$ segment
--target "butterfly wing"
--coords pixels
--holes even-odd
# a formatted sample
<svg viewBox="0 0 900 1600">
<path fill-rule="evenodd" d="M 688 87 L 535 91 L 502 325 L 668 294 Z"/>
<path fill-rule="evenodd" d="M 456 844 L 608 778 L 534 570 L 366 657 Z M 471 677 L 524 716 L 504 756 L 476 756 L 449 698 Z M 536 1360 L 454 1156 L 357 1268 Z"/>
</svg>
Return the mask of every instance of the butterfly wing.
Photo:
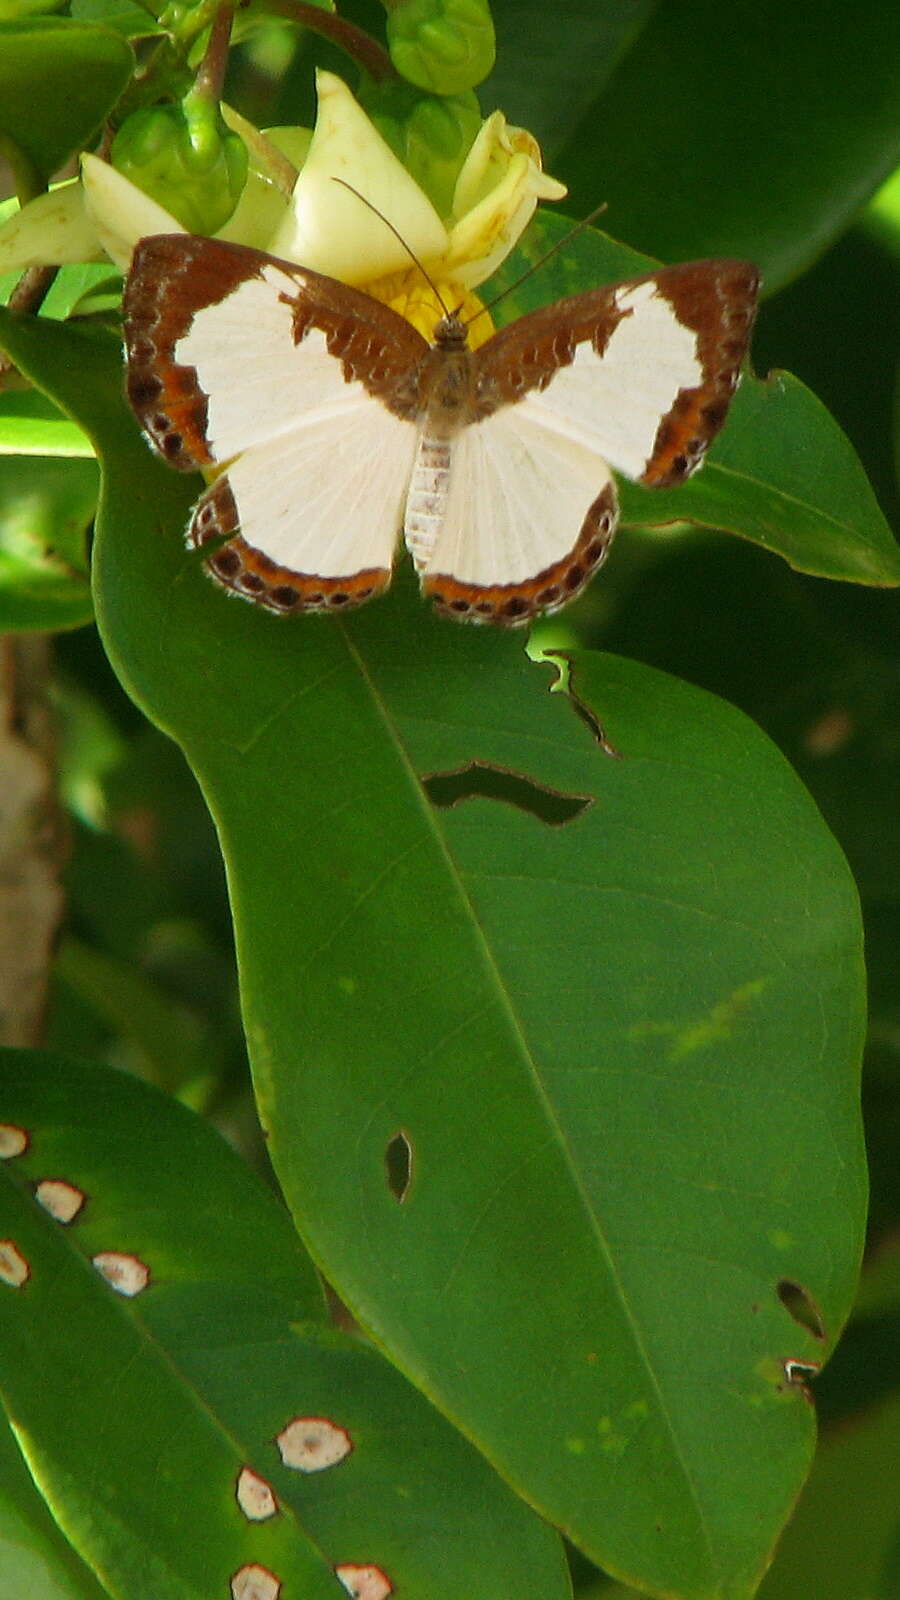
<svg viewBox="0 0 900 1600">
<path fill-rule="evenodd" d="M 423 587 L 444 610 L 461 617 L 517 622 L 567 602 L 604 559 L 615 529 L 616 501 L 609 466 L 651 486 L 675 487 L 701 464 L 707 447 L 723 423 L 749 341 L 758 289 L 757 269 L 740 261 L 704 261 L 673 267 L 564 300 L 523 317 L 500 330 L 475 353 L 474 424 L 453 443 L 454 461 L 446 515 L 423 576 Z M 482 491 L 468 510 L 459 479 L 481 474 Z M 493 548 L 513 554 L 502 585 Z"/>
<path fill-rule="evenodd" d="M 387 585 L 416 444 L 417 371 L 429 347 L 418 332 L 389 308 L 331 279 L 242 247 L 192 235 L 146 238 L 137 248 L 124 300 L 129 399 L 153 445 L 173 467 L 219 471 L 195 508 L 188 531 L 188 542 L 201 545 L 225 535 L 230 543 L 210 554 L 209 567 L 223 585 L 276 610 L 323 609 L 359 603 Z"/>
</svg>

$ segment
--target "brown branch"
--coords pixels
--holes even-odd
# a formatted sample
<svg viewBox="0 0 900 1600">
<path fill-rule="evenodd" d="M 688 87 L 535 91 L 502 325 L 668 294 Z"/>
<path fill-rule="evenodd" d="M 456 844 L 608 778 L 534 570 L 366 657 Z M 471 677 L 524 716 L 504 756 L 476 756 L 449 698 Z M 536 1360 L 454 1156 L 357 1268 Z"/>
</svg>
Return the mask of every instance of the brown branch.
<svg viewBox="0 0 900 1600">
<path fill-rule="evenodd" d="M 297 22 L 331 41 L 357 62 L 378 83 L 397 74 L 385 49 L 365 31 L 344 19 L 303 0 L 266 0 L 266 10 Z"/>
<path fill-rule="evenodd" d="M 194 90 L 200 97 L 215 102 L 221 100 L 227 67 L 231 32 L 234 16 L 234 7 L 230 4 L 223 4 L 217 12 L 213 21 L 206 50 L 196 75 Z"/>
<path fill-rule="evenodd" d="M 31 314 L 36 313 L 46 296 L 58 272 L 58 266 L 35 265 L 25 270 L 9 297 L 7 307 L 10 311 Z M 15 365 L 4 352 L 0 350 L 0 388 L 4 387 L 3 380 L 6 375 L 16 371 Z"/>
</svg>

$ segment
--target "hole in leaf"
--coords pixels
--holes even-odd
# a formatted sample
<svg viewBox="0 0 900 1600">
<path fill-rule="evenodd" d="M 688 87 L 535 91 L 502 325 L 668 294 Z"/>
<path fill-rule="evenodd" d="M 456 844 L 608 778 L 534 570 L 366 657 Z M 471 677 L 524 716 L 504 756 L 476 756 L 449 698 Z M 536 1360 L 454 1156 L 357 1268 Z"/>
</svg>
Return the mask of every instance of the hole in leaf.
<svg viewBox="0 0 900 1600">
<path fill-rule="evenodd" d="M 797 1283 L 788 1279 L 781 1279 L 777 1286 L 778 1296 L 782 1304 L 798 1325 L 804 1328 L 817 1339 L 821 1340 L 825 1339 L 825 1331 L 817 1309 L 806 1291 Z"/>
<path fill-rule="evenodd" d="M 550 693 L 564 693 L 576 714 L 588 728 L 592 736 L 606 755 L 614 759 L 622 759 L 622 753 L 611 743 L 597 714 L 579 695 L 574 685 L 574 675 L 572 661 L 567 651 L 543 645 L 538 651 L 528 650 L 534 660 L 544 661 L 553 666 L 557 673 L 556 679 L 550 686 Z"/>
<path fill-rule="evenodd" d="M 412 1145 L 403 1130 L 399 1130 L 390 1140 L 385 1151 L 385 1164 L 388 1186 L 395 1199 L 401 1204 L 406 1197 L 411 1183 L 413 1155 Z"/>
<path fill-rule="evenodd" d="M 543 785 L 523 775 L 494 765 L 473 762 L 462 768 L 428 775 L 422 782 L 433 804 L 441 808 L 450 808 L 463 801 L 477 797 L 503 801 L 513 805 L 551 826 L 561 826 L 574 820 L 593 804 L 593 797 L 564 793 Z"/>
<path fill-rule="evenodd" d="M 785 1378 L 789 1386 L 800 1389 L 806 1392 L 809 1382 L 815 1379 L 821 1369 L 819 1364 L 815 1362 L 787 1359 L 784 1363 Z"/>
</svg>

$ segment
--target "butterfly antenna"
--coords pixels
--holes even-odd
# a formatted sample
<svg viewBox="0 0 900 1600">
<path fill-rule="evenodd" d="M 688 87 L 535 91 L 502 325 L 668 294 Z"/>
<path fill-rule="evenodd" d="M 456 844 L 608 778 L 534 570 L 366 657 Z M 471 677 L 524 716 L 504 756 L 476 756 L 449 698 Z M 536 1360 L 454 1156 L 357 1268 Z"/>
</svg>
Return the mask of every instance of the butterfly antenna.
<svg viewBox="0 0 900 1600">
<path fill-rule="evenodd" d="M 344 187 L 377 216 L 396 238 L 420 272 L 435 296 L 445 317 L 450 317 L 450 312 L 434 281 L 401 233 L 379 209 L 359 191 L 344 179 L 336 177 L 331 180 Z"/>
<path fill-rule="evenodd" d="M 586 217 L 578 221 L 535 262 L 526 269 L 513 283 L 502 290 L 493 299 L 483 306 L 465 323 L 466 328 L 480 316 L 492 310 L 502 299 L 511 294 L 536 273 L 559 251 L 563 248 L 576 236 L 595 221 L 607 208 L 607 203 L 603 202 Z"/>
</svg>

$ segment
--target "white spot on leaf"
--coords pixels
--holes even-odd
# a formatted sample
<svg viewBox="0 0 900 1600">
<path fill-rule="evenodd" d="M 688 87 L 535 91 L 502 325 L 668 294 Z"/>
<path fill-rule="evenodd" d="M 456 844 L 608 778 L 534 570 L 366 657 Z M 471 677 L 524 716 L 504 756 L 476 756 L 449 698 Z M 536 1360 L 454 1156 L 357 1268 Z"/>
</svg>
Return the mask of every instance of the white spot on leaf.
<svg viewBox="0 0 900 1600">
<path fill-rule="evenodd" d="M 257 1564 L 248 1564 L 239 1569 L 231 1579 L 231 1592 L 234 1600 L 278 1600 L 281 1590 L 281 1582 L 267 1569 Z"/>
<path fill-rule="evenodd" d="M 30 1276 L 30 1267 L 27 1261 L 12 1240 L 0 1240 L 0 1281 L 14 1288 L 20 1288 L 25 1284 Z"/>
<path fill-rule="evenodd" d="M 393 1586 L 381 1568 L 376 1565 L 341 1564 L 335 1567 L 336 1574 L 347 1591 L 354 1600 L 385 1600 L 393 1591 Z"/>
<path fill-rule="evenodd" d="M 0 1159 L 11 1159 L 22 1154 L 27 1150 L 29 1143 L 29 1136 L 26 1130 L 16 1125 L 0 1123 Z"/>
<path fill-rule="evenodd" d="M 300 1417 L 294 1419 L 277 1435 L 276 1442 L 285 1466 L 308 1473 L 319 1471 L 334 1465 L 346 1457 L 353 1449 L 351 1438 L 345 1429 L 325 1418 L 317 1417 Z"/>
<path fill-rule="evenodd" d="M 149 1282 L 149 1269 L 139 1258 L 131 1254 L 111 1251 L 97 1253 L 92 1259 L 93 1264 L 114 1290 L 123 1296 L 132 1297 L 143 1291 Z"/>
<path fill-rule="evenodd" d="M 236 1496 L 239 1506 L 249 1521 L 263 1521 L 275 1514 L 277 1510 L 277 1500 L 270 1486 L 264 1479 L 249 1468 L 244 1467 L 239 1475 L 236 1488 Z"/>
<path fill-rule="evenodd" d="M 72 1221 L 82 1208 L 85 1202 L 85 1194 L 75 1186 L 63 1180 L 46 1179 L 38 1184 L 35 1192 L 37 1200 L 53 1218 L 64 1225 Z"/>
</svg>

